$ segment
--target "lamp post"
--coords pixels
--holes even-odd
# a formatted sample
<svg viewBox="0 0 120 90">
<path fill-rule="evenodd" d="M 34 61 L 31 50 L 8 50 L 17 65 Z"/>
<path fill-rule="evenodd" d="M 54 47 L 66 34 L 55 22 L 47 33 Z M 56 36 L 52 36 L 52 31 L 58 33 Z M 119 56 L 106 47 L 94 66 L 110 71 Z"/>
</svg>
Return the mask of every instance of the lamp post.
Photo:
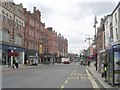
<svg viewBox="0 0 120 90">
<path fill-rule="evenodd" d="M 11 65 L 13 69 L 14 63 L 13 64 L 14 60 L 13 62 L 14 58 L 14 54 L 13 56 L 14 52 L 14 49 L 16 49 L 14 46 L 14 41 L 15 39 L 14 34 L 15 22 L 15 13 L 13 17 L 13 21 L 12 28 L 13 28 L 12 33 L 12 42 L 11 53 L 12 53 L 11 58 Z"/>
<path fill-rule="evenodd" d="M 96 65 L 95 63 L 96 67 L 96 72 L 97 70 L 97 45 L 96 32 L 96 24 L 98 23 L 97 20 L 96 16 L 95 14 L 94 22 L 94 26 L 93 26 L 95 29 L 95 40 L 94 38 L 95 42 L 95 46 L 96 58 Z"/>
<path fill-rule="evenodd" d="M 89 58 L 90 56 L 90 40 L 94 39 L 90 37 L 90 34 L 88 38 L 85 38 L 85 43 L 87 39 L 89 42 L 89 48 L 88 53 L 89 51 Z"/>
</svg>

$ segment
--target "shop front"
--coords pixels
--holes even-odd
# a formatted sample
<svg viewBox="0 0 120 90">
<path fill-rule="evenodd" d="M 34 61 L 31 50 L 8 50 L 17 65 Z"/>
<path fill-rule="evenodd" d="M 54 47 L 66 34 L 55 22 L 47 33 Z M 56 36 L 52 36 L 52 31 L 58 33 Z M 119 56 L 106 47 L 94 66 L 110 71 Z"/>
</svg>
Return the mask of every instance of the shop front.
<svg viewBox="0 0 120 90">
<path fill-rule="evenodd" d="M 25 59 L 24 63 L 27 64 L 35 64 L 37 62 L 38 64 L 39 60 L 38 55 L 38 51 L 31 49 L 26 49 L 25 52 Z"/>
<path fill-rule="evenodd" d="M 1 49 L 0 47 L 2 54 L 2 65 L 6 65 L 11 66 L 13 62 L 15 57 L 17 57 L 19 61 L 20 64 L 25 64 L 23 63 L 24 61 L 24 51 L 25 49 L 21 47 L 15 46 L 14 47 L 10 45 L 2 44 L 0 45 Z"/>
<path fill-rule="evenodd" d="M 54 62 L 53 55 L 48 53 L 43 53 L 39 55 L 39 56 L 41 62 L 39 63 L 46 64 L 53 63 Z"/>
</svg>

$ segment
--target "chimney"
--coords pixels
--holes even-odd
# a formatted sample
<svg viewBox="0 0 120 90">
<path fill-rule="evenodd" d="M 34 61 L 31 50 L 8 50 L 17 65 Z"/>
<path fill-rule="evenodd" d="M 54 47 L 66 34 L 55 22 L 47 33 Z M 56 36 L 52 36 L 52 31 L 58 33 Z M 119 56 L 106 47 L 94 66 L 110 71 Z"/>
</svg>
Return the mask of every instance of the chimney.
<svg viewBox="0 0 120 90">
<path fill-rule="evenodd" d="M 36 11 L 36 7 L 34 7 L 34 13 Z"/>
<path fill-rule="evenodd" d="M 24 8 L 25 11 L 28 9 Z"/>
</svg>

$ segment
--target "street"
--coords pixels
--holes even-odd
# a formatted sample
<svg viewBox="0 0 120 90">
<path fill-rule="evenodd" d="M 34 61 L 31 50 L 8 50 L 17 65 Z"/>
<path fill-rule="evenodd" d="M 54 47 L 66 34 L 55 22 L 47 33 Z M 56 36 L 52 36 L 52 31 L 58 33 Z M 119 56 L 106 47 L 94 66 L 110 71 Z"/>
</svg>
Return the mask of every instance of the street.
<svg viewBox="0 0 120 90">
<path fill-rule="evenodd" d="M 37 67 L 26 69 L 16 70 L 12 70 L 7 72 L 3 72 L 2 75 L 2 87 L 5 88 L 62 88 L 94 88 L 92 87 L 96 85 L 91 82 L 93 82 L 95 83 L 92 79 L 90 75 L 88 73 L 86 69 L 86 66 L 79 65 L 79 63 L 77 62 L 73 62 L 69 64 L 59 64 L 51 65 L 53 64 L 47 65 L 41 65 Z"/>
</svg>

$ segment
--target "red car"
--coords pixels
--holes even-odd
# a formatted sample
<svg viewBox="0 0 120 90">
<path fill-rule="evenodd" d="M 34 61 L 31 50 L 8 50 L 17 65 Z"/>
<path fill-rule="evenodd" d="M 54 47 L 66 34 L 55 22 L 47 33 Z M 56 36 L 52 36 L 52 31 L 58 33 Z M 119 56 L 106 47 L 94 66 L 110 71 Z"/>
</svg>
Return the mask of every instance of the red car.
<svg viewBox="0 0 120 90">
<path fill-rule="evenodd" d="M 69 64 L 71 62 L 67 61 L 64 61 L 64 64 Z"/>
</svg>

